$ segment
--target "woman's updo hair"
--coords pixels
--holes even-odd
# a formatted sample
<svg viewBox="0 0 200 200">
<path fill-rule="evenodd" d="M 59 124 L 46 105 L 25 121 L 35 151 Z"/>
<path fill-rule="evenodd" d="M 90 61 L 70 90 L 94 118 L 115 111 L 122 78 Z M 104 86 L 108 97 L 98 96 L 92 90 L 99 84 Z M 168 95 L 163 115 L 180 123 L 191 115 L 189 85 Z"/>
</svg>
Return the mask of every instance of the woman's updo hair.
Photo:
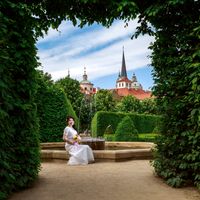
<svg viewBox="0 0 200 200">
<path fill-rule="evenodd" d="M 70 119 L 74 119 L 73 120 L 75 119 L 71 116 L 67 116 L 66 121 L 68 123 Z"/>
<path fill-rule="evenodd" d="M 68 125 L 69 120 L 72 119 L 75 121 L 74 117 L 70 116 L 67 116 L 66 121 Z M 75 125 L 73 125 L 73 127 L 76 131 L 77 130 Z"/>
</svg>

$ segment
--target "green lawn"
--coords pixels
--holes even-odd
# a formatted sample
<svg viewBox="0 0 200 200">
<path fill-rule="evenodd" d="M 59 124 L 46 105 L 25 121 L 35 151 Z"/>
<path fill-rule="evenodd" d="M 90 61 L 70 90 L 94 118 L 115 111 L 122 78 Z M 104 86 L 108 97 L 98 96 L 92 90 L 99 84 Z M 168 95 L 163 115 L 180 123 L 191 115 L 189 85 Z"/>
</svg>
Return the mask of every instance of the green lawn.
<svg viewBox="0 0 200 200">
<path fill-rule="evenodd" d="M 142 133 L 140 134 L 139 135 L 139 139 L 138 137 L 137 141 L 147 141 L 151 142 L 155 141 L 155 138 L 160 135 L 153 133 Z"/>
<path fill-rule="evenodd" d="M 150 142 L 154 142 L 156 137 L 160 135 L 153 133 L 142 133 L 137 135 L 140 136 L 136 139 L 133 140 L 136 141 L 141 141 Z M 104 137 L 106 140 L 107 141 L 115 141 L 114 136 L 114 134 L 110 134 L 112 135 L 104 135 Z"/>
</svg>

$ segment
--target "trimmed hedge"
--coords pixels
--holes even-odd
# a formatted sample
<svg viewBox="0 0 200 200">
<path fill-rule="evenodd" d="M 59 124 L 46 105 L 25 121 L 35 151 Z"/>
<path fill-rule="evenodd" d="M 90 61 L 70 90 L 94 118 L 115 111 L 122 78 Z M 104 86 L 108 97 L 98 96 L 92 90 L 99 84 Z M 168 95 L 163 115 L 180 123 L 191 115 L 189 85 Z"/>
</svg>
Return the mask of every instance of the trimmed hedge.
<svg viewBox="0 0 200 200">
<path fill-rule="evenodd" d="M 63 91 L 54 85 L 49 83 L 47 84 L 41 77 L 40 82 L 40 84 L 37 93 L 37 106 L 38 110 L 37 114 L 38 114 L 40 129 L 39 127 L 40 137 L 40 141 L 43 142 L 55 142 L 62 141 L 62 137 L 63 131 L 66 125 L 66 116 L 70 115 L 74 117 L 77 124 L 78 124 L 78 119 L 73 109 L 71 104 Z"/>
<path fill-rule="evenodd" d="M 122 120 L 118 125 L 115 133 L 115 140 L 118 141 L 132 141 L 135 139 L 133 138 L 138 138 L 138 132 L 133 122 L 129 116 L 125 116 Z"/>
<path fill-rule="evenodd" d="M 137 114 L 124 113 L 108 112 L 104 111 L 100 111 L 96 113 L 92 120 L 91 126 L 92 136 L 94 137 L 103 136 L 104 133 L 107 127 L 110 125 L 112 126 L 113 132 L 115 132 L 118 124 L 125 116 L 129 116 L 132 120 L 135 125 L 135 126 L 138 131 L 138 133 L 151 133 L 155 127 L 159 122 L 161 119 L 161 117 L 157 115 L 153 115 Z"/>
<path fill-rule="evenodd" d="M 40 167 L 40 158 L 38 132 L 38 123 L 36 115 L 36 106 L 34 102 L 34 95 L 36 91 L 37 84 L 35 79 L 36 77 L 36 73 L 35 68 L 38 66 L 36 57 L 35 40 L 33 36 L 32 26 L 24 19 L 24 14 L 25 10 L 20 9 L 21 3 L 12 4 L 1 0 L 0 7 L 1 22 L 0 31 L 1 44 L 0 53 L 0 92 L 0 139 L 1 143 L 0 148 L 0 199 L 6 199 L 12 191 L 15 191 L 28 186 L 37 178 Z"/>
</svg>

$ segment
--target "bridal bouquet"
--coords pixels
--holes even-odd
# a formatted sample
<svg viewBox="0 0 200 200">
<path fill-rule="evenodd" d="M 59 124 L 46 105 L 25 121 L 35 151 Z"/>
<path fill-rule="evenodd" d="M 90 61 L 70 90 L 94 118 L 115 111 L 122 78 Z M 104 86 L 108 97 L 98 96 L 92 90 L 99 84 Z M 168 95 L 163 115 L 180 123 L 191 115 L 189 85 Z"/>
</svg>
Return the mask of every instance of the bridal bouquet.
<svg viewBox="0 0 200 200">
<path fill-rule="evenodd" d="M 73 136 L 74 144 L 74 145 L 78 145 L 79 143 L 79 137 L 76 135 Z"/>
</svg>

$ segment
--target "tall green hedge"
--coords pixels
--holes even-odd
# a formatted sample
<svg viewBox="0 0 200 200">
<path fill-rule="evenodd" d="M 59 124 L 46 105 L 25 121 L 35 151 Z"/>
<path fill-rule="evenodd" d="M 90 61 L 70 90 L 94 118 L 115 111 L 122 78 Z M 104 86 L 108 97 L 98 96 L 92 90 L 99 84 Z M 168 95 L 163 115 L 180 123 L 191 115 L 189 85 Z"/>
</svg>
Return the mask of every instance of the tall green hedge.
<svg viewBox="0 0 200 200">
<path fill-rule="evenodd" d="M 39 75 L 38 82 L 39 85 L 36 96 L 37 110 L 38 117 L 39 119 L 39 125 L 40 141 L 43 142 L 53 142 L 62 141 L 62 137 L 63 131 L 66 125 L 66 117 L 69 115 L 74 117 L 77 124 L 78 126 L 78 119 L 74 111 L 70 102 L 67 98 L 64 92 L 59 88 L 49 81 L 45 79 L 45 75 L 44 75 L 40 73 Z"/>
<path fill-rule="evenodd" d="M 35 69 L 37 65 L 35 42 L 31 25 L 24 20 L 25 11 L 20 9 L 20 5 L 9 5 L 2 1 L 0 3 L 0 17 L 1 21 L 0 30 L 0 87 L 0 143 L 1 141 L 0 150 L 0 199 L 6 199 L 11 192 L 25 187 L 37 178 L 40 166 L 40 159 L 38 133 L 38 123 L 36 115 L 36 105 L 34 102 L 34 95 L 36 91 L 36 73 Z"/>
<path fill-rule="evenodd" d="M 154 67 L 154 74 L 155 85 L 153 90 L 157 100 L 157 106 L 163 116 L 164 122 L 163 130 L 161 136 L 157 142 L 157 150 L 155 154 L 153 165 L 157 174 L 165 180 L 170 186 L 177 187 L 193 183 L 200 189 L 200 19 L 199 15 L 200 7 L 200 1 L 180 0 L 176 1 L 168 1 L 165 3 L 157 1 L 151 9 L 145 11 L 144 15 L 147 15 L 147 19 L 152 22 L 156 31 L 155 35 L 156 41 L 150 46 L 153 51 L 152 56 L 152 64 Z"/>
<path fill-rule="evenodd" d="M 155 127 L 161 119 L 161 117 L 156 115 L 135 114 L 125 113 L 107 112 L 105 111 L 100 111 L 96 113 L 92 120 L 91 126 L 92 136 L 95 137 L 99 136 L 103 136 L 104 133 L 106 129 L 109 125 L 111 125 L 113 129 L 113 132 L 115 132 L 118 124 L 125 116 L 129 116 L 132 120 L 134 122 L 135 126 L 138 131 L 138 133 L 151 133 Z"/>
</svg>

